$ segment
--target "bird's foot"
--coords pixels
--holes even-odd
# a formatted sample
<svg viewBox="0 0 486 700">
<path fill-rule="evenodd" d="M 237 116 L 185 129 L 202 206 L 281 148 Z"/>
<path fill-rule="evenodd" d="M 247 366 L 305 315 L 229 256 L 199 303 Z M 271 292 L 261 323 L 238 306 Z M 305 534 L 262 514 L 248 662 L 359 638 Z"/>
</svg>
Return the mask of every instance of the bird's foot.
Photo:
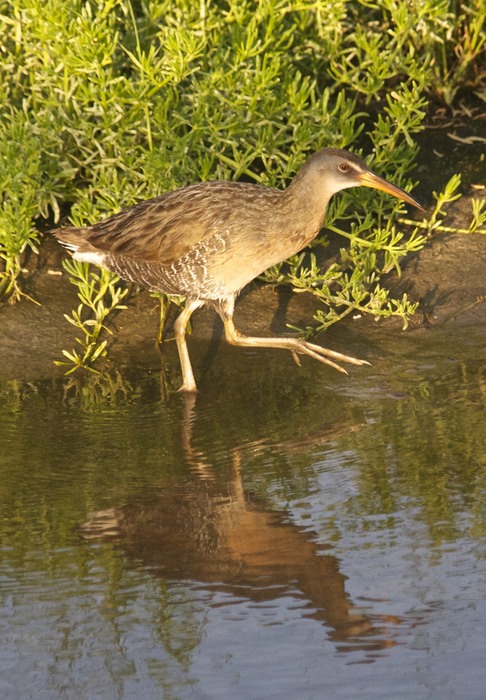
<svg viewBox="0 0 486 700">
<path fill-rule="evenodd" d="M 343 373 L 347 374 L 348 371 L 332 360 L 348 363 L 356 365 L 371 365 L 368 361 L 352 357 L 309 342 L 307 341 L 299 340 L 298 345 L 292 353 L 297 364 L 301 364 L 296 356 L 296 353 L 305 354 L 317 360 L 326 364 Z"/>
</svg>

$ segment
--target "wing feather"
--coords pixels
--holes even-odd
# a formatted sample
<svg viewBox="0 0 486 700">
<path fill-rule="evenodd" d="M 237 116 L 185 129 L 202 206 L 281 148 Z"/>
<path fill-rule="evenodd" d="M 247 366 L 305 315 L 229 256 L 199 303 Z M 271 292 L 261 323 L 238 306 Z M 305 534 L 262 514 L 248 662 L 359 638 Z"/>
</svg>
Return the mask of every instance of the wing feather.
<svg viewBox="0 0 486 700">
<path fill-rule="evenodd" d="M 114 255 L 120 254 L 150 262 L 169 264 L 180 258 L 197 245 L 223 230 L 227 231 L 237 227 L 239 214 L 246 209 L 252 209 L 256 200 L 273 192 L 278 196 L 279 191 L 251 184 L 220 181 L 211 181 L 181 188 L 139 203 L 92 226 L 81 228 L 69 227 L 53 231 L 54 235 L 70 246 L 78 245 L 79 250 L 108 252 Z"/>
</svg>

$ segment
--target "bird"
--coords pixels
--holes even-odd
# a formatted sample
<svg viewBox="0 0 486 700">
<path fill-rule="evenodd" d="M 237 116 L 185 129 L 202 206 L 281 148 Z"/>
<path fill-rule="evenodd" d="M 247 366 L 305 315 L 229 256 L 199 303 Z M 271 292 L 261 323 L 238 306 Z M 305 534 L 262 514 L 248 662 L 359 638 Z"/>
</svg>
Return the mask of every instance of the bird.
<svg viewBox="0 0 486 700">
<path fill-rule="evenodd" d="M 297 337 L 257 337 L 244 335 L 236 329 L 233 319 L 236 297 L 243 288 L 270 267 L 283 261 L 307 247 L 323 227 L 326 211 L 331 197 L 342 189 L 364 186 L 384 191 L 421 210 L 422 205 L 406 192 L 373 172 L 357 155 L 343 149 L 324 148 L 311 155 L 287 187 L 282 189 L 247 182 L 212 180 L 185 186 L 138 203 L 92 225 L 80 227 L 69 226 L 55 229 L 51 232 L 76 260 L 91 263 L 114 272 L 123 279 L 158 292 L 185 297 L 185 305 L 173 325 L 182 374 L 181 392 L 196 392 L 197 388 L 186 340 L 187 325 L 194 311 L 206 304 L 211 305 L 222 319 L 227 342 L 232 346 L 285 349 L 290 351 L 298 363 L 298 355 L 306 355 L 345 373 L 339 362 L 363 365 L 369 362 L 331 350 Z"/>
</svg>

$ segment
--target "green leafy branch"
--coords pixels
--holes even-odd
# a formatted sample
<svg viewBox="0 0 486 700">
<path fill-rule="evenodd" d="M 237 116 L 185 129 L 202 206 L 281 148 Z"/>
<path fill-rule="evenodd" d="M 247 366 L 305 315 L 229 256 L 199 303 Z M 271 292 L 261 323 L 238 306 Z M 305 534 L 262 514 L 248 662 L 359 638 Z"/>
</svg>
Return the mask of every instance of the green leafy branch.
<svg viewBox="0 0 486 700">
<path fill-rule="evenodd" d="M 54 361 L 57 366 L 69 366 L 66 376 L 81 368 L 96 372 L 93 365 L 98 359 L 106 355 L 107 340 L 99 340 L 103 330 L 112 333 L 105 325 L 105 321 L 109 314 L 125 308 L 121 303 L 128 293 L 128 289 L 122 287 L 118 284 L 119 278 L 109 271 L 102 269 L 95 271 L 89 264 L 70 259 L 63 262 L 63 266 L 69 274 L 70 282 L 76 286 L 80 304 L 70 315 L 64 314 L 65 319 L 78 330 L 82 333 L 81 337 L 76 337 L 76 341 L 81 347 L 81 351 L 74 349 L 70 352 L 62 350 L 66 360 Z"/>
<path fill-rule="evenodd" d="M 439 194 L 434 191 L 433 195 L 436 200 L 436 205 L 432 213 L 427 220 L 420 223 L 414 222 L 408 219 L 400 219 L 401 223 L 412 224 L 424 229 L 428 238 L 441 233 L 468 234 L 486 234 L 486 200 L 471 198 L 472 214 L 472 218 L 467 228 L 448 226 L 444 225 L 444 221 L 447 215 L 444 207 L 448 204 L 459 199 L 462 195 L 457 192 L 461 182 L 461 178 L 460 174 L 456 174 L 451 177 L 443 191 Z"/>
</svg>

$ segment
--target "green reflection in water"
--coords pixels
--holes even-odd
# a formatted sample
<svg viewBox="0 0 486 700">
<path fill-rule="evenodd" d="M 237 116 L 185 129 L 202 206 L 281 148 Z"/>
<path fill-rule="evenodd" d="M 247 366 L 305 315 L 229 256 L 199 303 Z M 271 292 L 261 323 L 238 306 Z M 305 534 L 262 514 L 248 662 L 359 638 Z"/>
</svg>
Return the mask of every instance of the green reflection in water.
<svg viewBox="0 0 486 700">
<path fill-rule="evenodd" d="M 457 363 L 447 374 L 426 379 L 404 380 L 401 384 L 402 397 L 385 398 L 373 403 L 368 414 L 372 421 L 368 431 L 361 431 L 349 436 L 343 436 L 340 447 L 353 449 L 360 460 L 359 495 L 352 503 L 352 512 L 358 519 L 364 515 L 392 514 L 401 508 L 404 501 L 410 507 L 419 506 L 420 512 L 416 515 L 427 527 L 433 543 L 452 541 L 457 537 L 485 535 L 484 498 L 486 482 L 486 369 L 483 363 Z M 373 528 L 388 527 L 387 520 L 372 523 Z"/>
</svg>

